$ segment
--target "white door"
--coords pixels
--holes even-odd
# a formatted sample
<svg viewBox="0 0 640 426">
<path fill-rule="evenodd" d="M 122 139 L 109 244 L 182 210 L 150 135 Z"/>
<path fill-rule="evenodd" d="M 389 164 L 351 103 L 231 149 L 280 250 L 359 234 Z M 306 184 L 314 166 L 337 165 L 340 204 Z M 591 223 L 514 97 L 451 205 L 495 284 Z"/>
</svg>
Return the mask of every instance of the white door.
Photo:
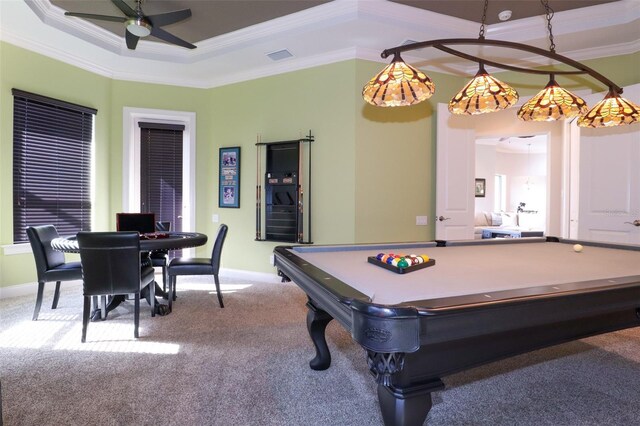
<svg viewBox="0 0 640 426">
<path fill-rule="evenodd" d="M 640 226 L 634 226 L 633 222 L 640 219 L 640 124 L 610 128 L 590 129 L 580 128 L 579 191 L 578 239 L 623 243 L 640 244 Z M 624 97 L 637 103 L 640 98 L 640 84 L 625 89 Z M 588 104 L 592 106 L 603 98 L 603 94 L 584 97 Z"/>
<path fill-rule="evenodd" d="M 435 233 L 436 239 L 451 240 L 474 239 L 474 231 L 475 193 L 474 189 L 475 179 L 475 139 L 472 120 L 465 116 L 451 115 L 446 104 L 438 104 L 437 119 L 436 185 L 436 204 Z"/>
</svg>

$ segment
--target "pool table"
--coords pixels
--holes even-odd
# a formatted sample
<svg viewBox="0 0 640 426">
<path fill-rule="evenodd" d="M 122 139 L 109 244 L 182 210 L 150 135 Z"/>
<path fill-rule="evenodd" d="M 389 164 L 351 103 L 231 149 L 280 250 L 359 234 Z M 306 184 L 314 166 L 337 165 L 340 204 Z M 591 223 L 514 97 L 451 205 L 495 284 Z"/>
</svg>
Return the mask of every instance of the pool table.
<svg viewBox="0 0 640 426">
<path fill-rule="evenodd" d="M 325 327 L 335 318 L 365 350 L 368 367 L 378 383 L 378 398 L 385 425 L 422 425 L 431 407 L 431 392 L 445 388 L 441 378 L 447 375 L 507 357 L 572 340 L 640 325 L 640 246 L 608 244 L 546 237 L 539 238 L 460 241 L 438 241 L 422 243 L 315 246 L 279 246 L 274 249 L 275 265 L 283 279 L 290 279 L 308 295 L 307 328 L 317 353 L 310 363 L 311 369 L 322 370 L 330 367 L 331 357 L 325 338 Z M 368 257 L 391 252 L 398 254 L 425 254 L 436 261 L 433 266 L 401 274 L 368 262 Z M 580 253 L 573 249 L 575 243 L 582 243 L 583 249 Z"/>
</svg>

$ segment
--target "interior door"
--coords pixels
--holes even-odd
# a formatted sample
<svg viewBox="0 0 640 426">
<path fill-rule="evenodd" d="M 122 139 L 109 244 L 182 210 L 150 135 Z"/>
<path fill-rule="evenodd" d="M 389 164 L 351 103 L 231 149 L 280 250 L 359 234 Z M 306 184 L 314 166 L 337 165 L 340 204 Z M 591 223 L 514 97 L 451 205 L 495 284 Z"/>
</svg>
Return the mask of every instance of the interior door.
<svg viewBox="0 0 640 426">
<path fill-rule="evenodd" d="M 578 238 L 588 240 L 640 244 L 640 226 L 635 226 L 633 221 L 640 220 L 640 148 L 640 125 L 635 125 L 596 129 L 580 128 Z M 624 97 L 636 102 L 640 99 L 640 84 L 625 88 Z M 585 101 L 592 106 L 603 98 L 603 94 L 585 96 Z"/>
<path fill-rule="evenodd" d="M 437 129 L 436 176 L 436 206 L 435 231 L 436 239 L 453 240 L 474 239 L 475 188 L 475 138 L 472 120 L 465 116 L 457 116 L 450 113 L 446 104 L 438 104 Z"/>
</svg>

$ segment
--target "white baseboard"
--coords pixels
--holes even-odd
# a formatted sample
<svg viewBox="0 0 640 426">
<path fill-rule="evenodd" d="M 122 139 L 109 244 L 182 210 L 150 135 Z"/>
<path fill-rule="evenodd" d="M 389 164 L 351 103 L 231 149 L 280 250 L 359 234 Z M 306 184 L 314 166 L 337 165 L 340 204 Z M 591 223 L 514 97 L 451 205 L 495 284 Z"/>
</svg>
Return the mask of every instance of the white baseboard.
<svg viewBox="0 0 640 426">
<path fill-rule="evenodd" d="M 0 287 L 0 299 L 4 299 L 30 295 L 36 296 L 38 285 L 37 281 L 32 283 L 29 283 L 14 285 L 6 287 Z M 61 288 L 81 285 L 81 280 L 75 280 L 73 281 L 63 281 L 61 284 Z M 55 282 L 49 282 L 45 284 L 45 294 L 49 291 L 53 292 L 55 288 Z"/>
<path fill-rule="evenodd" d="M 232 269 L 224 268 L 220 268 L 220 276 L 223 277 L 237 278 L 271 283 L 277 283 L 281 282 L 281 278 L 277 274 L 273 273 L 264 273 L 251 271 Z"/>
<path fill-rule="evenodd" d="M 220 273 L 220 277 L 225 277 L 272 283 L 279 283 L 282 279 L 275 274 L 233 269 L 221 268 Z M 0 287 L 0 299 L 3 299 L 31 295 L 36 296 L 38 286 L 36 282 L 15 285 L 4 287 Z M 61 287 L 77 285 L 82 284 L 79 279 L 74 281 L 63 281 Z M 45 293 L 49 290 L 53 291 L 56 284 L 52 282 L 45 285 Z"/>
</svg>

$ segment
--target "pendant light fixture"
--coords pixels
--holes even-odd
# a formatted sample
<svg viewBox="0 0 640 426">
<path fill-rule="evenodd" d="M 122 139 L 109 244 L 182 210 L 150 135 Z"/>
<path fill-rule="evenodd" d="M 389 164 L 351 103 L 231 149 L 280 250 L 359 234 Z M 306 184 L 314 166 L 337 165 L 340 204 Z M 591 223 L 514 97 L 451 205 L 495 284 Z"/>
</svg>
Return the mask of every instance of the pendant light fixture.
<svg viewBox="0 0 640 426">
<path fill-rule="evenodd" d="M 519 97 L 517 92 L 508 85 L 488 74 L 485 69 L 483 64 L 480 62 L 478 74 L 459 92 L 453 97 L 449 103 L 449 111 L 455 114 L 462 114 L 473 115 L 497 111 L 508 108 L 516 103 Z"/>
<path fill-rule="evenodd" d="M 518 101 L 518 94 L 513 88 L 488 74 L 484 65 L 521 73 L 549 75 L 549 82 L 545 88 L 522 106 L 517 114 L 521 120 L 548 121 L 578 117 L 578 125 L 584 127 L 606 127 L 638 123 L 640 119 L 640 107 L 621 96 L 623 89 L 601 74 L 581 63 L 556 53 L 551 24 L 553 13 L 548 0 L 540 0 L 545 10 L 550 46 L 549 51 L 521 43 L 499 40 L 489 40 L 484 37 L 484 31 L 488 1 L 485 0 L 480 33 L 477 39 L 456 38 L 425 41 L 403 45 L 384 50 L 381 54 L 382 59 L 393 55 L 393 62 L 363 87 L 363 96 L 366 101 L 377 106 L 394 106 L 413 105 L 429 98 L 435 91 L 434 84 L 427 75 L 401 60 L 400 52 L 432 47 L 444 52 L 479 64 L 479 71 L 471 82 L 466 85 L 449 101 L 449 110 L 455 114 L 478 114 L 506 109 Z M 532 69 L 499 62 L 465 53 L 450 47 L 458 45 L 494 46 L 532 53 L 566 65 L 571 69 L 550 71 L 536 68 Z M 608 87 L 609 91 L 605 99 L 589 110 L 584 100 L 560 86 L 554 77 L 564 75 L 588 75 Z"/>
<path fill-rule="evenodd" d="M 423 101 L 431 97 L 435 91 L 435 86 L 428 76 L 415 68 L 405 63 L 401 58 L 399 53 L 396 53 L 390 65 L 386 67 L 378 74 L 369 81 L 363 90 L 363 98 L 369 103 L 376 106 L 406 106 L 415 104 Z"/>
<path fill-rule="evenodd" d="M 454 114 L 461 114 L 474 115 L 492 112 L 508 108 L 516 103 L 519 98 L 518 94 L 515 90 L 505 83 L 491 76 L 485 69 L 483 62 L 479 62 L 479 70 L 475 77 L 459 92 L 453 97 L 449 103 L 448 110 Z M 488 0 L 485 0 L 481 26 L 479 34 L 479 40 L 484 40 L 486 15 L 488 6 Z"/>
</svg>

